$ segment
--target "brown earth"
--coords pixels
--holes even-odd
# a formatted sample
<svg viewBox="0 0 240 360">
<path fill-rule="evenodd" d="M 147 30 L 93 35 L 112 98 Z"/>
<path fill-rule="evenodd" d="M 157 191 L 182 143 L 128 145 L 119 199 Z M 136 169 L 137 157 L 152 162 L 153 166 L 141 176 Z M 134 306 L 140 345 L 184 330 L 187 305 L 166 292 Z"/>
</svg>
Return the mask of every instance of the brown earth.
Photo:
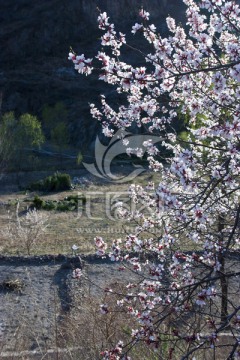
<svg viewBox="0 0 240 360">
<path fill-rule="evenodd" d="M 9 359 L 13 358 L 38 359 L 41 355 L 52 359 L 51 349 L 55 352 L 57 346 L 60 350 L 60 359 L 71 357 L 63 351 L 68 349 L 74 352 L 89 345 L 78 342 L 72 345 L 69 338 L 70 334 L 61 335 L 66 331 L 72 310 L 76 312 L 76 303 L 84 304 L 82 299 L 89 298 L 96 307 L 93 311 L 99 311 L 99 305 L 104 297 L 104 290 L 108 285 L 128 283 L 130 279 L 128 274 L 118 271 L 118 264 L 98 259 L 94 256 L 89 256 L 85 258 L 83 270 L 84 275 L 81 281 L 72 278 L 72 269 L 81 266 L 78 256 L 72 258 L 61 256 L 45 256 L 36 258 L 6 257 L 0 258 L 0 358 Z M 15 289 L 7 288 L 4 284 L 18 281 L 22 286 Z M 88 359 L 87 353 L 91 353 L 93 349 L 86 352 L 82 359 Z M 78 321 L 81 322 L 81 310 L 78 309 Z M 65 343 L 67 338 L 69 342 Z"/>
</svg>

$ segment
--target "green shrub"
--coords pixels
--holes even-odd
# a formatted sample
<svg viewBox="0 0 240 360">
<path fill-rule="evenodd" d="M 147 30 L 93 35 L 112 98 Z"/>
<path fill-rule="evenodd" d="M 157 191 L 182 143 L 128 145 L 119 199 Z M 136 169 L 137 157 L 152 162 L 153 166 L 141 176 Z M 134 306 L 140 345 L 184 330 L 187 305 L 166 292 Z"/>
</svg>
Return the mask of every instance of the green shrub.
<svg viewBox="0 0 240 360">
<path fill-rule="evenodd" d="M 56 190 L 58 191 L 67 190 L 71 189 L 71 179 L 69 175 L 70 174 L 65 174 L 57 173 L 53 175 L 54 179 L 55 182 L 56 180 Z"/>
<path fill-rule="evenodd" d="M 56 207 L 54 202 L 52 201 L 46 201 L 44 206 L 43 209 L 49 211 L 54 210 Z"/>
<path fill-rule="evenodd" d="M 65 201 L 62 201 L 58 203 L 56 209 L 56 210 L 61 211 L 68 211 L 75 210 L 75 208 L 74 206 L 72 210 L 72 207 L 70 203 Z"/>
<path fill-rule="evenodd" d="M 35 208 L 38 210 L 43 208 L 45 204 L 44 200 L 42 200 L 39 196 L 35 196 L 33 202 L 34 209 Z"/>
<path fill-rule="evenodd" d="M 43 189 L 41 190 L 49 192 L 56 190 L 56 183 L 57 185 L 56 178 L 54 176 L 50 176 L 46 178 L 43 182 Z"/>
<path fill-rule="evenodd" d="M 66 197 L 62 200 L 45 200 L 45 201 L 38 196 L 35 196 L 31 206 L 39 210 L 40 209 L 49 211 L 53 210 L 62 211 L 74 211 L 78 209 L 79 203 L 80 201 L 81 203 L 79 204 L 84 205 L 86 202 L 86 197 L 83 195 L 80 196 L 76 195 L 71 195 L 67 197 Z"/>
<path fill-rule="evenodd" d="M 62 191 L 71 189 L 71 179 L 69 175 L 70 174 L 60 173 L 55 173 L 55 174 L 37 182 L 33 183 L 29 185 L 28 190 L 33 191 L 42 191 L 47 192 L 58 191 Z"/>
<path fill-rule="evenodd" d="M 69 201 L 75 204 L 77 208 L 79 201 L 81 201 L 83 205 L 86 204 L 86 197 L 84 195 L 78 196 L 80 195 L 71 195 L 64 198 L 66 199 L 64 200 Z"/>
</svg>

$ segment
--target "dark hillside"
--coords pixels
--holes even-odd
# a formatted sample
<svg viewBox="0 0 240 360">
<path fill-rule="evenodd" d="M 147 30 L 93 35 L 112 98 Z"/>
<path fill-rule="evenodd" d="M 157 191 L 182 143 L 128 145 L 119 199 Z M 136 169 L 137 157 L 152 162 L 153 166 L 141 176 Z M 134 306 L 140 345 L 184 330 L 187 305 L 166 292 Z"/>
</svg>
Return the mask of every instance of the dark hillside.
<svg viewBox="0 0 240 360">
<path fill-rule="evenodd" d="M 96 19 L 98 15 L 97 7 L 108 12 L 112 20 L 120 30 L 127 33 L 133 24 L 138 21 L 138 11 L 142 4 L 152 14 L 151 20 L 162 31 L 166 30 L 164 18 L 170 14 L 179 20 L 183 19 L 184 7 L 180 0 L 146 0 L 140 1 L 132 0 L 43 0 L 1 0 L 0 24 L 0 39 L 2 46 L 0 57 L 0 91 L 2 95 L 2 112 L 15 111 L 18 115 L 27 112 L 40 116 L 44 105 L 53 105 L 60 101 L 65 104 L 69 112 L 69 127 L 73 142 L 79 146 L 89 145 L 96 130 L 96 125 L 90 118 L 88 107 L 88 101 L 94 101 L 104 87 L 102 83 L 96 90 L 95 81 L 89 78 L 80 77 L 73 69 L 72 65 L 67 59 L 70 45 L 79 53 L 83 52 L 91 56 L 95 54 L 99 44 L 100 33 L 97 28 Z"/>
</svg>

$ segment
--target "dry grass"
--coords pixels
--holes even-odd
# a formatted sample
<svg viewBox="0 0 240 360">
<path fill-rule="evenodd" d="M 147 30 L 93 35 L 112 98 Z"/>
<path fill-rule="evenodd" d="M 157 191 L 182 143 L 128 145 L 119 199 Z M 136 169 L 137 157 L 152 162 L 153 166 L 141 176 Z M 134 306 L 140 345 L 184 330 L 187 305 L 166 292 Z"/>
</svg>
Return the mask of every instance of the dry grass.
<svg viewBox="0 0 240 360">
<path fill-rule="evenodd" d="M 125 292 L 124 282 L 119 281 L 106 283 L 106 287 L 111 288 L 113 292 L 112 294 L 102 292 L 98 289 L 97 294 L 93 292 L 91 287 L 81 282 L 75 284 L 73 305 L 69 313 L 63 315 L 61 323 L 58 329 L 58 341 L 67 348 L 72 348 L 77 345 L 80 349 L 75 351 L 73 358 L 74 360 L 81 359 L 87 360 L 100 359 L 100 354 L 103 350 L 114 348 L 120 339 L 127 345 L 131 336 L 131 329 L 137 325 L 133 317 L 121 309 L 117 304 L 117 300 L 122 298 L 120 294 Z M 138 346 L 130 351 L 132 360 L 157 360 L 158 358 L 153 349 L 144 347 L 144 344 L 138 344 Z M 110 311 L 106 314 L 101 314 L 99 305 L 107 303 Z"/>
<path fill-rule="evenodd" d="M 70 212 L 48 211 L 49 219 L 49 225 L 44 237 L 33 250 L 33 254 L 57 254 L 61 253 L 68 254 L 72 252 L 71 248 L 74 243 L 79 247 L 79 251 L 86 254 L 94 252 L 94 236 L 103 236 L 109 243 L 112 239 L 124 236 L 131 224 L 126 221 L 124 222 L 114 217 L 115 210 L 115 203 L 120 200 L 124 201 L 129 208 L 130 202 L 128 195 L 128 190 L 129 184 L 110 184 L 92 184 L 87 187 L 81 186 L 73 190 L 65 192 L 46 194 L 41 195 L 44 200 L 61 200 L 70 195 L 76 195 L 80 193 L 87 196 L 87 204 L 86 208 L 79 203 L 79 210 Z M 14 211 L 16 200 L 20 201 L 20 210 L 24 212 L 33 199 L 36 193 L 15 192 L 15 193 L 7 192 L 0 195 L 0 202 L 12 204 L 12 206 L 0 206 L 0 228 L 2 229 L 0 237 L 0 252 L 7 254 L 19 254 L 19 248 L 18 239 L 10 243 L 8 239 L 4 236 L 4 229 L 7 223 L 8 214 L 7 211 Z M 158 181 L 156 174 L 152 174 L 146 173 L 136 178 L 134 182 L 144 186 L 150 180 Z"/>
<path fill-rule="evenodd" d="M 82 206 L 80 201 L 78 211 L 67 211 L 63 212 L 57 211 L 48 211 L 49 222 L 44 238 L 38 242 L 32 252 L 33 255 L 48 254 L 71 254 L 71 248 L 75 243 L 79 248 L 79 252 L 86 254 L 95 252 L 94 241 L 95 236 L 101 236 L 110 244 L 113 239 L 122 238 L 134 228 L 136 223 L 120 220 L 116 216 L 116 211 L 115 204 L 118 200 L 122 200 L 128 209 L 131 206 L 127 191 L 129 184 L 105 184 L 103 185 L 91 185 L 86 188 L 79 188 L 66 192 L 55 193 L 42 195 L 43 200 L 63 200 L 66 196 L 79 194 L 87 196 L 87 206 Z M 8 238 L 4 237 L 4 232 L 8 219 L 8 211 L 15 211 L 15 205 L 10 206 L 0 206 L 0 226 L 1 230 L 0 239 L 0 252 L 6 254 L 20 254 L 20 247 L 17 239 L 10 243 Z M 36 193 L 16 193 L 12 194 L 5 194 L 0 196 L 0 201 L 14 203 L 18 199 L 20 202 L 20 209 L 24 212 Z M 154 176 L 144 174 L 136 179 L 136 183 L 143 185 L 147 184 L 148 180 Z M 182 249 L 192 250 L 193 244 L 186 244 L 182 241 Z"/>
</svg>

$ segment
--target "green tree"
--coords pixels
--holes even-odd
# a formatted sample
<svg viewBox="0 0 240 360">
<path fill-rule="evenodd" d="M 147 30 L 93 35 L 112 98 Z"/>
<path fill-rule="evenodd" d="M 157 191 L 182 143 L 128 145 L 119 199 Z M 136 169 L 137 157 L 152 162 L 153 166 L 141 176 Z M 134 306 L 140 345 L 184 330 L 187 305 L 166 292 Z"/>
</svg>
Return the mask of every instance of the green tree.
<svg viewBox="0 0 240 360">
<path fill-rule="evenodd" d="M 26 152 L 30 149 L 34 147 L 39 147 L 44 141 L 44 136 L 42 131 L 41 124 L 37 117 L 30 114 L 23 114 L 18 119 L 12 111 L 3 115 L 0 127 L 1 156 L 1 158 L 5 163 L 8 162 L 18 171 L 22 170 L 22 165 L 27 163 L 29 158 Z"/>
<path fill-rule="evenodd" d="M 28 146 L 33 147 L 40 147 L 40 146 L 44 141 L 44 136 L 42 130 L 40 121 L 34 116 L 30 114 L 25 114 L 21 116 L 20 117 L 17 128 L 17 134 L 18 140 L 17 142 L 18 148 L 23 148 Z"/>
</svg>

